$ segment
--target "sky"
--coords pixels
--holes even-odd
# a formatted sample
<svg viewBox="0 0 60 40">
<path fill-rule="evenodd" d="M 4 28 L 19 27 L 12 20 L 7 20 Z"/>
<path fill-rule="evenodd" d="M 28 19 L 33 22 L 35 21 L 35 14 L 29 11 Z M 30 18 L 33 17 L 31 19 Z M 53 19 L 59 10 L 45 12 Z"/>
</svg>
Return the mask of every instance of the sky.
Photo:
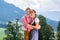
<svg viewBox="0 0 60 40">
<path fill-rule="evenodd" d="M 37 14 L 41 14 L 48 18 L 53 20 L 58 21 L 60 20 L 60 0 L 3 0 L 6 2 L 10 4 L 12 4 L 21 9 L 24 10 L 28 7 L 30 7 L 32 9 L 36 10 Z"/>
</svg>

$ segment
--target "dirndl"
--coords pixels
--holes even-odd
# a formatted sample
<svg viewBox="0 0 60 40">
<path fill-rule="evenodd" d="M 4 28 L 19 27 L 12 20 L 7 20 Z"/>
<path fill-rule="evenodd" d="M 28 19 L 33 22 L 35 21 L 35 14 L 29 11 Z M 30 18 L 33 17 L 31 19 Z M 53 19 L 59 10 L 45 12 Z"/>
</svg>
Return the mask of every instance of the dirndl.
<svg viewBox="0 0 60 40">
<path fill-rule="evenodd" d="M 30 36 L 29 40 L 38 40 L 38 30 L 34 29 L 33 28 L 30 32 Z"/>
</svg>

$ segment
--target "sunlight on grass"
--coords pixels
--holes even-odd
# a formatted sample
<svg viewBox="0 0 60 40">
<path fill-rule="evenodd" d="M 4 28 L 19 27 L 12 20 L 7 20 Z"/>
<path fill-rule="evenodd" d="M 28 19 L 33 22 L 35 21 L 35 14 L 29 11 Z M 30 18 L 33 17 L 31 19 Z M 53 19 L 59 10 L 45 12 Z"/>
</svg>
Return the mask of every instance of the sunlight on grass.
<svg viewBox="0 0 60 40">
<path fill-rule="evenodd" d="M 4 40 L 2 39 L 6 36 L 4 32 L 5 28 L 0 28 L 0 40 Z"/>
</svg>

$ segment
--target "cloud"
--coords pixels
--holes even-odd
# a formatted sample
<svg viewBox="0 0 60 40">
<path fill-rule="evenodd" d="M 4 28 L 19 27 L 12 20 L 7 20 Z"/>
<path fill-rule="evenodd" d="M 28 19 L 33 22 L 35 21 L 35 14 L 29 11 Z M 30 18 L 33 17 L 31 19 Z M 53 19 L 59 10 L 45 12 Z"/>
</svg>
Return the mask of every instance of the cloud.
<svg viewBox="0 0 60 40">
<path fill-rule="evenodd" d="M 19 1 L 15 0 L 5 0 L 5 2 L 15 5 L 15 6 L 20 8 L 24 10 L 28 7 L 32 8 L 30 9 L 36 9 L 34 10 L 40 9 L 40 3 L 36 0 L 17 0 Z"/>
<path fill-rule="evenodd" d="M 41 10 L 44 11 L 59 11 L 60 9 L 59 5 L 53 1 L 51 0 L 45 0 L 47 1 L 42 0 L 41 3 Z"/>
<path fill-rule="evenodd" d="M 24 10 L 28 7 L 32 8 L 30 9 L 34 9 L 38 12 L 45 11 L 60 11 L 59 3 L 57 2 L 60 2 L 59 0 L 58 1 L 54 0 L 5 0 L 5 1 L 14 5 Z M 58 3 L 58 4 L 57 5 L 57 3 Z"/>
<path fill-rule="evenodd" d="M 27 7 L 30 7 L 31 9 L 35 9 L 37 13 L 37 14 L 41 14 L 42 12 L 48 12 L 48 11 L 60 11 L 60 0 L 4 0 L 5 2 L 15 5 L 17 7 L 21 8 L 21 9 L 25 10 Z M 59 20 L 56 18 L 56 16 L 54 16 L 55 17 L 55 19 L 53 18 L 53 16 L 50 15 L 49 17 L 48 16 L 47 14 L 49 14 L 49 13 L 47 13 L 46 15 L 43 15 L 49 18 L 51 18 L 55 20 L 56 19 L 56 20 Z M 54 14 L 54 13 L 53 14 Z M 57 15 L 57 14 L 56 14 Z M 50 16 L 51 16 L 51 17 Z M 60 19 L 59 19 L 60 20 Z"/>
</svg>

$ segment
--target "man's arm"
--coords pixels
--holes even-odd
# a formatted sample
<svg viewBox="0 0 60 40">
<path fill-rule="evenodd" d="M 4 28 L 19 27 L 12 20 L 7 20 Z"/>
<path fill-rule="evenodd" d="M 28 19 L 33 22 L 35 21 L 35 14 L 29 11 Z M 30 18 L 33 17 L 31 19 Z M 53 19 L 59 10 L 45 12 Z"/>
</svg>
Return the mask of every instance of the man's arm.
<svg viewBox="0 0 60 40">
<path fill-rule="evenodd" d="M 26 27 L 27 28 L 32 29 L 31 25 L 28 24 L 24 16 L 22 19 L 23 26 L 24 24 Z"/>
<path fill-rule="evenodd" d="M 35 26 L 28 24 L 26 25 L 29 26 L 30 26 L 35 29 L 40 29 L 41 27 L 39 23 L 40 22 L 35 22 Z"/>
<path fill-rule="evenodd" d="M 40 29 L 41 27 L 37 22 L 35 26 L 29 24 L 32 28 L 36 29 Z"/>
</svg>

